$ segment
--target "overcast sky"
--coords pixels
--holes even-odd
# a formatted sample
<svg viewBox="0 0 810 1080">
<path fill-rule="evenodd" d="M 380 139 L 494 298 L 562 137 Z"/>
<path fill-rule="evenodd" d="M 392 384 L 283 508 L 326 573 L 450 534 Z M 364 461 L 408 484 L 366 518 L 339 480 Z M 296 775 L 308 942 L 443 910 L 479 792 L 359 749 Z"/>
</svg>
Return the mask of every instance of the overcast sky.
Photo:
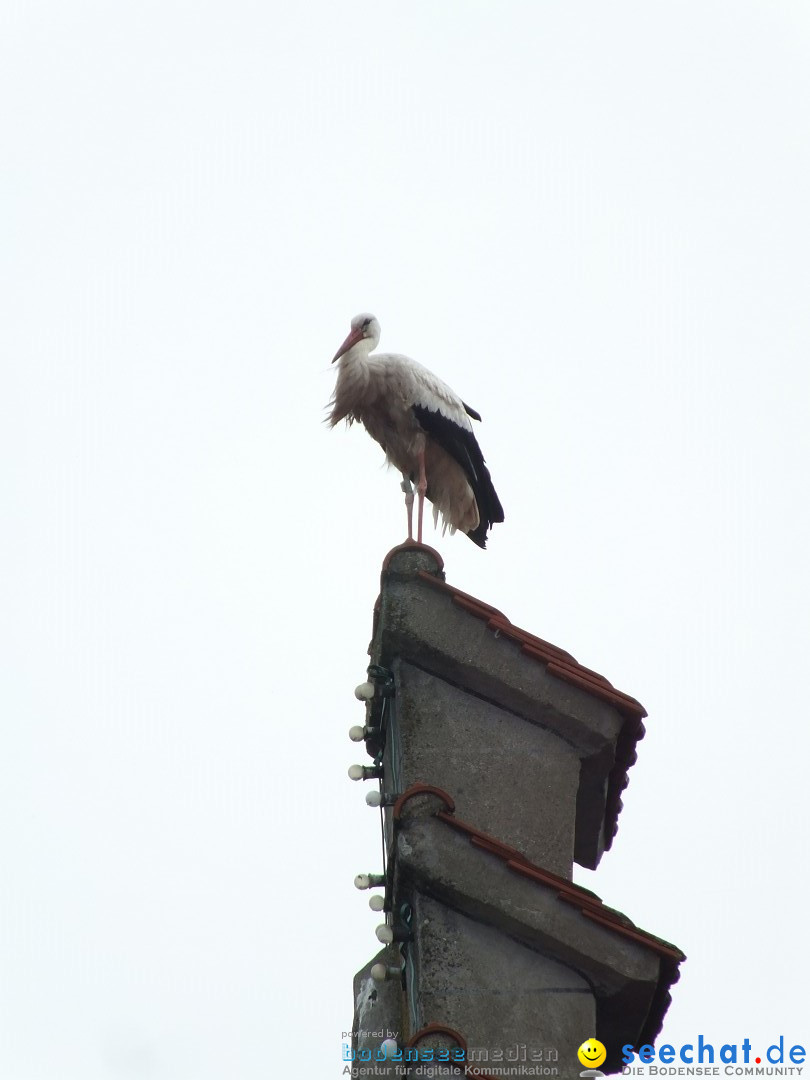
<svg viewBox="0 0 810 1080">
<path fill-rule="evenodd" d="M 807 1016 L 808 522 L 810 289 L 810 9 L 804 0 L 376 3 L 6 1 L 0 5 L 2 469 L 2 742 L 0 746 L 0 1076 L 9 1080 L 248 1080 L 285 1075 L 339 1078 L 341 1035 L 352 1019 L 351 976 L 376 950 L 376 922 L 352 877 L 380 866 L 378 821 L 345 771 L 360 755 L 345 733 L 363 717 L 352 688 L 363 679 L 382 558 L 406 533 L 399 481 L 362 429 L 328 431 L 322 421 L 335 376 L 329 362 L 358 310 L 380 317 L 383 349 L 407 353 L 437 372 L 485 417 L 478 434 L 507 514 L 483 553 L 464 537 L 434 537 L 450 579 L 643 701 L 650 715 L 613 848 L 595 874 L 576 868 L 576 880 L 688 954 L 663 1040 L 810 1044 Z"/>
</svg>

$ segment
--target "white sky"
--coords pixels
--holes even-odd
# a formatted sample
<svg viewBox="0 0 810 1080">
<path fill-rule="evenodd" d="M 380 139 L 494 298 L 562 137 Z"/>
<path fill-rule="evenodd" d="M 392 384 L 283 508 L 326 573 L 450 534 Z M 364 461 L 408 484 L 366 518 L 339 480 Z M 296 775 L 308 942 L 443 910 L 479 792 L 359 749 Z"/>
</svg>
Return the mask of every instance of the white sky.
<svg viewBox="0 0 810 1080">
<path fill-rule="evenodd" d="M 359 754 L 345 733 L 363 714 L 351 691 L 364 675 L 381 559 L 405 534 L 399 483 L 362 430 L 329 432 L 321 422 L 335 373 L 328 364 L 357 310 L 378 314 L 385 348 L 410 354 L 437 372 L 485 416 L 479 436 L 508 516 L 483 554 L 463 537 L 437 539 L 450 579 L 638 697 L 651 713 L 614 848 L 594 875 L 577 869 L 575 879 L 688 953 L 664 1040 L 807 1044 L 807 906 L 808 394 L 810 203 L 810 10 L 805 2 L 365 3 L 5 2 L 0 9 L 3 550 L 3 715 L 0 754 L 0 1075 L 6 1080 L 256 1080 L 275 1074 L 339 1078 L 341 1033 L 352 1020 L 351 975 L 376 951 L 375 916 L 351 879 L 380 865 L 377 818 L 345 771 Z"/>
</svg>

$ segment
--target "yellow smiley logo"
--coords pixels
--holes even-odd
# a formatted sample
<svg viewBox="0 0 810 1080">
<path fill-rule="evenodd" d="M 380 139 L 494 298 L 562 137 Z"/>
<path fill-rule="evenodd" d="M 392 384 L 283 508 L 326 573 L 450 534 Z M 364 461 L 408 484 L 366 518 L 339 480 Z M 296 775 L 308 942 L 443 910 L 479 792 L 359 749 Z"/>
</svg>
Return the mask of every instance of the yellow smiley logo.
<svg viewBox="0 0 810 1080">
<path fill-rule="evenodd" d="M 591 1068 L 597 1068 L 605 1062 L 606 1054 L 606 1048 L 601 1042 L 594 1038 L 590 1038 L 583 1043 L 579 1048 L 577 1054 L 579 1060 L 582 1065 Z"/>
</svg>

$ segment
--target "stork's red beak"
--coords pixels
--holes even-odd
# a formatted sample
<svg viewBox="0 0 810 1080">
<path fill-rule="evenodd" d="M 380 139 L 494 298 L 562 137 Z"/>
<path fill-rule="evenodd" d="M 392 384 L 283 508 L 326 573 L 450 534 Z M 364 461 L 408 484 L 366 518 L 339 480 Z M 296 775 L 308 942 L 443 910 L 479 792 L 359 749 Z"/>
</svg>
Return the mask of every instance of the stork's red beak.
<svg viewBox="0 0 810 1080">
<path fill-rule="evenodd" d="M 355 344 L 365 336 L 362 328 L 352 329 L 352 330 L 335 355 L 332 361 L 333 364 Z"/>
</svg>

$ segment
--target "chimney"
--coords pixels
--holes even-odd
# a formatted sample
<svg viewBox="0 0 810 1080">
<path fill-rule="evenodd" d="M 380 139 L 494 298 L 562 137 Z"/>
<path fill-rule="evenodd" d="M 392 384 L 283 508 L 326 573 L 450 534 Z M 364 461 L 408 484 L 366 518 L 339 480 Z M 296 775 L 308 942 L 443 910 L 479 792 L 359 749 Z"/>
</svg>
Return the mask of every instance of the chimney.
<svg viewBox="0 0 810 1080">
<path fill-rule="evenodd" d="M 684 956 L 676 947 L 645 931 L 572 880 L 573 862 L 594 870 L 616 836 L 623 792 L 643 731 L 644 707 L 561 649 L 513 625 L 499 610 L 446 584 L 441 557 L 430 547 L 408 543 L 391 551 L 384 562 L 370 650 L 369 683 L 358 691 L 366 698 L 365 745 L 372 762 L 366 772 L 381 804 L 386 865 L 380 868 L 385 924 L 377 933 L 386 946 L 355 976 L 353 1039 L 343 1057 L 364 1076 L 449 1076 L 491 1078 L 598 1075 L 620 1071 L 623 1047 L 655 1042 Z M 604 1044 L 608 1056 L 589 1072 L 577 1057 L 579 1046 L 592 1037 Z"/>
</svg>

